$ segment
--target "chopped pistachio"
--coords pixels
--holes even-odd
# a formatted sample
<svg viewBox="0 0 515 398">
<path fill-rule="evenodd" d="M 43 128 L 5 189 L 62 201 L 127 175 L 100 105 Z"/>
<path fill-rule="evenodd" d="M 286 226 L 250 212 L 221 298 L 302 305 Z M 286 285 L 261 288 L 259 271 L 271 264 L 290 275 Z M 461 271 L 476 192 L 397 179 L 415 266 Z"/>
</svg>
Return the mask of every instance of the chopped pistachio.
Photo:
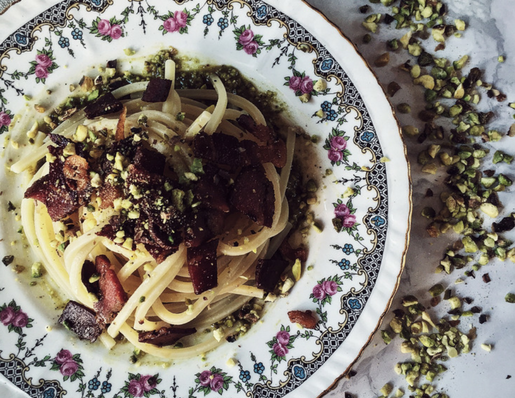
<svg viewBox="0 0 515 398">
<path fill-rule="evenodd" d="M 401 103 L 397 105 L 397 110 L 401 113 L 406 114 L 411 113 L 411 108 L 409 104 L 405 103 Z"/>
<path fill-rule="evenodd" d="M 466 23 L 462 20 L 458 19 L 455 19 L 455 26 L 458 31 L 464 31 L 466 27 Z"/>
<path fill-rule="evenodd" d="M 484 203 L 482 204 L 481 204 L 480 208 L 484 213 L 493 218 L 495 218 L 499 215 L 499 211 L 497 207 L 494 205 L 490 203 Z"/>
<path fill-rule="evenodd" d="M 380 390 L 380 392 L 383 396 L 387 396 L 392 393 L 393 389 L 393 387 L 390 383 L 386 383 Z"/>
<path fill-rule="evenodd" d="M 386 66 L 389 62 L 390 61 L 390 57 L 388 52 L 387 52 L 385 53 L 384 53 L 375 59 L 374 64 L 377 67 L 382 67 Z"/>
<path fill-rule="evenodd" d="M 432 174 L 436 174 L 438 167 L 436 164 L 431 162 L 423 166 L 421 171 L 425 173 Z"/>
<path fill-rule="evenodd" d="M 490 352 L 492 350 L 492 346 L 493 345 L 489 344 L 482 343 L 481 346 L 482 349 L 488 352 Z"/>
<path fill-rule="evenodd" d="M 410 136 L 414 136 L 419 134 L 419 130 L 417 127 L 413 126 L 403 126 L 402 128 L 402 132 L 407 135 Z"/>
<path fill-rule="evenodd" d="M 429 293 L 430 293 L 432 297 L 439 296 L 444 290 L 444 288 L 442 284 L 435 284 L 429 289 Z"/>
<path fill-rule="evenodd" d="M 513 293 L 507 293 L 505 297 L 505 301 L 508 303 L 515 303 L 515 294 Z"/>
</svg>

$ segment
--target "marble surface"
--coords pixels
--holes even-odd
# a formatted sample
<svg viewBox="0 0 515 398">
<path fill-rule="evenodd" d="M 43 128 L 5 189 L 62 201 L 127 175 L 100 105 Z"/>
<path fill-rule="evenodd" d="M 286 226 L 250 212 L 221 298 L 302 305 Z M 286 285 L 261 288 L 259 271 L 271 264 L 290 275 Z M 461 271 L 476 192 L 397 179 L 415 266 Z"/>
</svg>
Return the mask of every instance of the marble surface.
<svg viewBox="0 0 515 398">
<path fill-rule="evenodd" d="M 515 305 L 506 303 L 503 298 L 507 292 L 515 293 L 515 265 L 510 262 L 492 262 L 476 273 L 476 279 L 464 277 L 461 269 L 450 275 L 435 274 L 434 270 L 442 257 L 445 248 L 454 237 L 430 238 L 425 231 L 427 220 L 420 216 L 421 209 L 432 204 L 438 209 L 437 199 L 424 198 L 428 187 L 438 193 L 443 187 L 444 171 L 431 175 L 422 173 L 416 161 L 417 153 L 426 146 L 408 138 L 406 142 L 412 167 L 414 209 L 410 248 L 408 252 L 405 271 L 391 309 L 397 308 L 403 296 L 410 293 L 419 296 L 424 304 L 428 303 L 428 288 L 438 282 L 450 287 L 461 297 L 469 297 L 489 315 L 489 322 L 479 325 L 478 316 L 462 319 L 461 330 L 466 331 L 472 326 L 477 327 L 477 338 L 473 343 L 471 353 L 447 361 L 448 372 L 436 379 L 437 391 L 445 391 L 452 398 L 488 397 L 511 398 L 515 389 Z M 468 27 L 461 38 L 451 38 L 441 56 L 456 59 L 466 54 L 471 56 L 470 66 L 477 66 L 485 71 L 485 81 L 493 83 L 509 97 L 503 104 L 486 98 L 480 104 L 482 109 L 495 111 L 496 117 L 490 126 L 505 132 L 515 120 L 511 117 L 515 112 L 506 104 L 515 100 L 515 81 L 513 73 L 515 69 L 515 8 L 512 0 L 454 0 L 446 2 L 449 7 L 449 19 L 459 18 L 467 22 Z M 379 389 L 388 382 L 407 391 L 407 385 L 402 376 L 396 375 L 393 369 L 396 362 L 409 360 L 409 355 L 400 353 L 400 340 L 396 339 L 386 346 L 380 336 L 376 335 L 353 368 L 357 373 L 353 378 L 337 381 L 323 397 L 328 398 L 343 398 L 348 391 L 354 397 L 379 397 Z M 321 11 L 352 41 L 371 65 L 378 55 L 385 52 L 385 40 L 402 36 L 400 32 L 383 24 L 371 43 L 362 45 L 362 38 L 366 31 L 360 26 L 364 16 L 357 9 L 364 4 L 368 4 L 368 0 L 306 0 Z M 410 78 L 396 67 L 411 57 L 405 53 L 392 53 L 389 65 L 383 68 L 373 68 L 384 86 L 395 80 L 404 88 L 391 100 L 394 105 L 403 102 L 410 103 L 415 114 L 424 107 L 421 88 L 409 86 Z M 504 204 L 503 215 L 515 211 L 512 188 L 500 196 Z M 494 146 L 512 155 L 515 155 L 515 138 L 506 137 Z M 18 398 L 25 397 L 0 380 L 0 396 Z M 448 308 L 444 303 L 431 310 L 435 318 L 444 315 Z M 399 115 L 401 124 L 416 124 L 411 115 Z M 483 343 L 493 344 L 492 352 L 486 352 L 479 347 Z M 503 171 L 514 180 L 513 167 L 505 167 Z M 386 12 L 385 7 L 372 4 L 374 12 Z M 483 282 L 481 276 L 488 272 L 492 281 L 487 284 Z M 0 0 L 0 10 L 11 1 Z M 499 54 L 505 57 L 504 64 L 497 61 Z M 390 311 L 384 321 L 389 322 L 392 317 Z M 464 283 L 454 284 L 462 276 Z M 505 235 L 515 241 L 512 233 Z M 296 0 L 288 0 L 294 5 Z"/>
<path fill-rule="evenodd" d="M 424 198 L 427 187 L 436 193 L 443 188 L 444 172 L 431 175 L 422 173 L 416 160 L 418 153 L 429 144 L 420 144 L 408 137 L 406 142 L 412 167 L 414 206 L 411 242 L 400 287 L 393 303 L 392 309 L 399 308 L 402 297 L 408 294 L 416 294 L 425 305 L 429 302 L 427 289 L 438 282 L 454 289 L 459 296 L 474 298 L 474 305 L 480 306 L 489 317 L 489 322 L 480 325 L 477 316 L 462 320 L 461 329 L 465 332 L 472 326 L 477 327 L 477 338 L 473 343 L 471 353 L 447 361 L 448 371 L 434 382 L 438 391 L 443 391 L 453 398 L 481 397 L 485 396 L 512 397 L 515 389 L 515 305 L 504 302 L 505 293 L 515 292 L 515 265 L 511 262 L 493 262 L 476 273 L 476 279 L 464 277 L 465 283 L 455 285 L 455 280 L 463 275 L 463 270 L 458 270 L 450 275 L 434 274 L 434 270 L 441 259 L 446 246 L 454 236 L 429 238 L 425 230 L 428 221 L 420 215 L 421 209 L 434 203 L 438 209 L 438 200 Z M 515 25 L 515 8 L 511 0 L 456 0 L 444 2 L 449 6 L 449 21 L 459 18 L 467 22 L 468 27 L 461 38 L 452 38 L 447 41 L 447 48 L 438 55 L 455 59 L 467 54 L 471 57 L 469 67 L 477 66 L 485 71 L 484 81 L 492 82 L 509 97 L 503 104 L 485 97 L 480 104 L 482 109 L 495 111 L 496 117 L 490 126 L 506 133 L 513 121 L 514 111 L 506 105 L 515 99 L 515 81 L 513 73 L 515 65 Z M 393 369 L 396 363 L 409 360 L 409 354 L 400 353 L 400 338 L 386 346 L 377 333 L 353 368 L 357 373 L 353 378 L 338 381 L 323 398 L 343 398 L 346 391 L 356 397 L 374 397 L 380 395 L 379 389 L 387 382 L 408 392 L 403 377 L 396 374 Z M 403 33 L 382 25 L 370 44 L 362 44 L 362 38 L 366 31 L 360 26 L 364 16 L 357 9 L 368 1 L 345 0 L 347 1 L 310 0 L 306 1 L 321 11 L 354 43 L 370 64 L 385 51 L 385 40 L 401 37 Z M 411 57 L 405 52 L 393 53 L 389 65 L 383 68 L 372 67 L 385 87 L 390 81 L 396 81 L 403 87 L 391 100 L 394 105 L 403 102 L 410 103 L 415 116 L 424 106 L 422 88 L 408 86 L 410 78 L 396 67 Z M 515 138 L 506 137 L 493 147 L 511 154 L 515 154 Z M 513 188 L 501 195 L 506 215 L 514 211 Z M 416 123 L 411 115 L 398 115 L 401 124 L 412 125 Z M 449 308 L 441 303 L 432 313 L 441 318 Z M 480 348 L 481 343 L 493 344 L 493 350 L 489 353 Z M 492 280 L 489 284 L 483 283 L 481 275 L 488 272 Z M 504 168 L 504 172 L 513 177 L 514 171 L 513 166 Z M 385 7 L 373 5 L 374 12 L 385 12 Z M 500 54 L 505 57 L 505 63 L 499 63 L 497 59 Z M 431 39 L 426 41 L 434 48 L 437 44 Z M 391 312 L 385 317 L 385 323 L 391 321 Z M 484 164 L 492 163 L 487 159 Z"/>
</svg>

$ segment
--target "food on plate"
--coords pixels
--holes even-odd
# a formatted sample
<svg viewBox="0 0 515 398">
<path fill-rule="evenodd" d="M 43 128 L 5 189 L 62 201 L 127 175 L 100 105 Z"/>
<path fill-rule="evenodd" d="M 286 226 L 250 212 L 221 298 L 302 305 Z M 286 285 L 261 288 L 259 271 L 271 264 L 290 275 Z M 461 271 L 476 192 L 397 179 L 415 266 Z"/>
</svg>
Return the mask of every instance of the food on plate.
<svg viewBox="0 0 515 398">
<path fill-rule="evenodd" d="M 298 196 L 302 179 L 297 175 L 290 179 L 298 130 L 284 118 L 272 128 L 259 108 L 246 98 L 228 91 L 221 78 L 213 72 L 196 88 L 177 88 L 176 84 L 200 79 L 196 73 L 185 74 L 177 70 L 172 51 L 164 51 L 147 63 L 151 80 L 118 71 L 115 61 L 108 63 L 108 74 L 94 79 L 85 76 L 80 83 L 79 96 L 72 97 L 45 121 L 51 131 L 35 133 L 34 142 L 10 168 L 18 174 L 27 169 L 33 176 L 25 191 L 21 209 L 23 229 L 32 248 L 50 276 L 70 300 L 58 320 L 81 338 L 93 342 L 98 339 L 111 348 L 120 333 L 138 349 L 162 358 L 186 358 L 204 353 L 228 340 L 232 341 L 259 317 L 265 299 L 272 300 L 281 292 L 280 285 L 296 260 L 306 261 L 306 250 L 296 242 L 294 249 L 288 240 L 295 228 L 290 219 L 299 218 L 298 197 L 294 209 L 290 209 L 286 191 Z M 315 319 L 299 313 L 298 319 L 311 325 Z"/>
</svg>

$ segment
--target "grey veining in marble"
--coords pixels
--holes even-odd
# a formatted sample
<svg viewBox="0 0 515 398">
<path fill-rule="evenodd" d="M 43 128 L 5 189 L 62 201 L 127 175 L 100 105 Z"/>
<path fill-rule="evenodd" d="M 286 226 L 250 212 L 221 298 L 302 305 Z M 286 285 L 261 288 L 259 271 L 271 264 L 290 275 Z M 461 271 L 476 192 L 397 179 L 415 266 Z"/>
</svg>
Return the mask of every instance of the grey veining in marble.
<svg viewBox="0 0 515 398">
<path fill-rule="evenodd" d="M 472 345 L 472 352 L 446 362 L 449 370 L 433 383 L 439 391 L 445 391 L 453 398 L 464 398 L 493 396 L 507 398 L 515 396 L 515 327 L 514 306 L 504 301 L 505 293 L 514 292 L 515 268 L 513 263 L 492 262 L 476 273 L 476 278 L 465 278 L 465 283 L 455 284 L 456 279 L 464 275 L 459 270 L 448 276 L 433 273 L 453 236 L 434 239 L 428 237 L 425 230 L 428 221 L 419 215 L 422 208 L 438 202 L 424 197 L 428 187 L 436 192 L 442 191 L 444 174 L 422 174 L 416 160 L 418 152 L 428 146 L 407 138 L 408 150 L 412 166 L 414 211 L 410 246 L 405 271 L 392 308 L 397 308 L 403 295 L 412 294 L 427 298 L 427 291 L 434 283 L 441 282 L 462 297 L 471 297 L 489 318 L 489 322 L 480 325 L 477 317 L 463 318 L 460 328 L 464 331 L 477 326 L 477 338 Z M 484 70 L 484 80 L 492 83 L 509 97 L 503 104 L 485 97 L 480 104 L 481 110 L 493 111 L 497 116 L 490 126 L 506 133 L 513 121 L 513 109 L 507 106 L 508 102 L 515 101 L 515 40 L 515 6 L 511 0 L 457 0 L 444 2 L 449 6 L 449 21 L 459 17 L 469 25 L 462 38 L 449 38 L 445 50 L 437 54 L 454 60 L 466 54 L 470 56 L 469 67 L 476 66 Z M 343 398 L 346 391 L 360 398 L 380 396 L 379 389 L 387 382 L 408 392 L 406 382 L 392 370 L 397 362 L 410 360 L 409 355 L 399 353 L 400 342 L 399 338 L 386 347 L 380 336 L 376 335 L 354 367 L 358 374 L 349 380 L 343 379 L 324 397 Z M 307 0 L 327 16 L 354 42 L 371 65 L 379 54 L 386 52 L 385 40 L 402 36 L 399 32 L 382 25 L 370 44 L 362 44 L 362 38 L 366 31 L 360 26 L 365 15 L 359 13 L 358 8 L 369 1 L 348 1 Z M 424 107 L 422 88 L 409 87 L 410 77 L 396 67 L 411 57 L 404 52 L 392 53 L 390 64 L 383 68 L 373 68 L 384 86 L 395 80 L 404 88 L 391 100 L 394 105 L 403 102 L 410 103 L 415 114 Z M 515 138 L 506 137 L 492 147 L 491 154 L 497 149 L 515 155 Z M 514 211 L 513 188 L 499 195 L 505 206 L 503 215 Z M 500 171 L 514 178 L 514 166 L 496 165 Z M 435 309 L 435 317 L 445 315 L 449 305 L 441 304 Z M 415 124 L 411 115 L 398 115 L 402 124 Z M 480 348 L 481 343 L 493 344 L 493 350 L 489 353 Z M 481 276 L 488 272 L 492 280 L 489 284 L 483 282 Z M 374 5 L 374 12 L 385 12 L 386 8 Z M 499 54 L 505 57 L 505 63 L 498 63 Z M 386 323 L 393 317 L 390 313 L 386 318 Z M 484 161 L 491 164 L 491 157 Z M 515 238 L 512 232 L 508 237 Z"/>
</svg>

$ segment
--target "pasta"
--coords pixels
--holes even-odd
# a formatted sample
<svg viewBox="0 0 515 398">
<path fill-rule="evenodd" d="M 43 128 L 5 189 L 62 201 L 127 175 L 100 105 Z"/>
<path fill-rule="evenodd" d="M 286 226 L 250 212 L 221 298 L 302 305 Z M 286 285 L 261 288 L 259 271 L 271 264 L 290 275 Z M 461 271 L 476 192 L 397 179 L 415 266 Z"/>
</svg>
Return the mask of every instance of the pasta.
<svg viewBox="0 0 515 398">
<path fill-rule="evenodd" d="M 266 124 L 266 119 L 257 107 L 247 99 L 228 92 L 218 76 L 210 74 L 211 89 L 175 89 L 175 62 L 166 60 L 164 78 L 127 84 L 99 98 L 84 109 L 76 111 L 10 167 L 16 173 L 33 170 L 42 163 L 33 176 L 21 207 L 23 229 L 34 251 L 43 263 L 49 275 L 72 301 L 94 313 L 101 333 L 98 337 L 109 348 L 120 334 L 139 349 L 161 358 L 176 359 L 196 356 L 214 348 L 238 332 L 238 321 L 233 324 L 223 321 L 255 298 L 262 299 L 274 289 L 259 280 L 259 267 L 277 266 L 272 258 L 290 232 L 289 207 L 285 195 L 295 149 L 295 128 L 284 128 L 280 138 Z M 257 197 L 257 203 L 245 203 L 247 195 Z M 220 199 L 214 191 L 225 191 L 224 200 Z M 119 302 L 110 296 L 118 294 L 123 297 Z M 215 282 L 205 276 L 214 272 Z M 170 340 L 161 340 L 175 334 L 180 335 Z M 279 276 L 286 266 L 274 271 Z"/>
</svg>

